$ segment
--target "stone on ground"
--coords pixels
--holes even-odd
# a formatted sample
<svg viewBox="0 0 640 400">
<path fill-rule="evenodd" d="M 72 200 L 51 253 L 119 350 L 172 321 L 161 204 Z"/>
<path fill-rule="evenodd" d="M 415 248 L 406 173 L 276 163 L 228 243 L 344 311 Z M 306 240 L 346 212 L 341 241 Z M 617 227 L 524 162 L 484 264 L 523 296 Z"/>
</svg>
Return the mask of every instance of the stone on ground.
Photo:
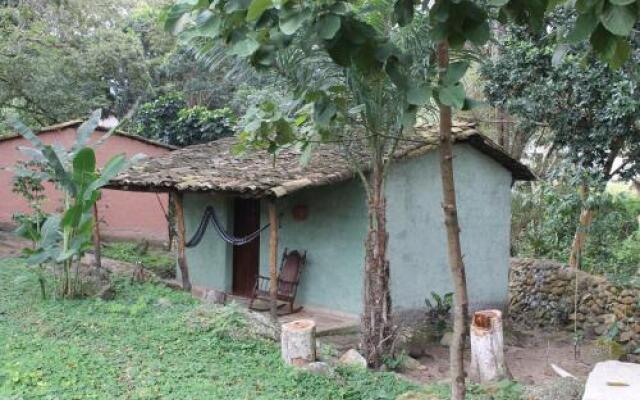
<svg viewBox="0 0 640 400">
<path fill-rule="evenodd" d="M 344 354 L 339 358 L 339 363 L 346 365 L 350 365 L 357 366 L 365 368 L 367 367 L 367 362 L 365 358 L 359 353 L 354 349 L 350 349 Z"/>
<path fill-rule="evenodd" d="M 440 343 L 442 346 L 449 347 L 451 343 L 452 337 L 453 332 L 446 332 L 442 337 L 440 340 Z"/>
<path fill-rule="evenodd" d="M 313 374 L 320 375 L 327 375 L 331 374 L 332 370 L 331 366 L 327 363 L 326 362 L 322 362 L 316 361 L 318 362 L 312 362 L 304 366 L 303 369 Z"/>
<path fill-rule="evenodd" d="M 556 378 L 556 379 L 527 387 L 525 391 L 525 399 L 546 400 L 581 400 L 584 389 L 584 382 L 573 378 Z"/>
<path fill-rule="evenodd" d="M 98 291 L 95 296 L 103 300 L 112 300 L 114 299 L 116 295 L 116 291 L 114 287 L 114 286 L 109 283 L 107 283 L 107 284 L 101 287 Z"/>
<path fill-rule="evenodd" d="M 162 297 L 157 299 L 156 304 L 159 307 L 164 308 L 168 308 L 172 306 L 173 305 L 170 299 Z"/>
<path fill-rule="evenodd" d="M 427 368 L 421 363 L 413 357 L 406 355 L 401 361 L 400 369 L 404 371 L 405 371 L 423 370 Z"/>
<path fill-rule="evenodd" d="M 589 375 L 586 385 L 583 400 L 638 400 L 640 397 L 640 364 L 636 364 L 610 360 L 598 363 Z"/>
<path fill-rule="evenodd" d="M 409 391 L 397 397 L 396 400 L 438 400 L 438 398 L 430 394 L 425 393 L 423 392 L 413 391 Z"/>
<path fill-rule="evenodd" d="M 249 331 L 253 332 L 255 335 L 267 338 L 276 341 L 280 341 L 280 325 L 277 323 L 273 323 L 268 316 L 261 313 L 252 311 L 246 308 L 241 307 L 237 310 L 245 316 Z"/>
<path fill-rule="evenodd" d="M 207 290 L 203 297 L 203 303 L 208 304 L 225 305 L 227 301 L 227 295 L 225 292 L 217 290 Z"/>
</svg>

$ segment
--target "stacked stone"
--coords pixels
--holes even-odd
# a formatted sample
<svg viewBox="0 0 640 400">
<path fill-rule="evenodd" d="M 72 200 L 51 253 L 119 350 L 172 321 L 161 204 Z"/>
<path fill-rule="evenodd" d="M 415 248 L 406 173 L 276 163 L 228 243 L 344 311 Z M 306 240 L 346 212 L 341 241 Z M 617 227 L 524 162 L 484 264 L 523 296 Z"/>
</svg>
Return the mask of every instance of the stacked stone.
<svg viewBox="0 0 640 400">
<path fill-rule="evenodd" d="M 510 293 L 509 314 L 512 321 L 532 327 L 542 327 L 553 326 L 572 330 L 575 317 L 579 329 L 588 338 L 608 335 L 623 346 L 624 350 L 629 353 L 628 359 L 640 359 L 637 354 L 633 354 L 640 346 L 640 290 L 616 286 L 603 277 L 591 275 L 578 270 L 578 310 L 574 315 L 574 300 L 576 271 L 556 262 L 545 260 L 521 259 L 513 259 L 511 264 L 509 289 Z"/>
</svg>

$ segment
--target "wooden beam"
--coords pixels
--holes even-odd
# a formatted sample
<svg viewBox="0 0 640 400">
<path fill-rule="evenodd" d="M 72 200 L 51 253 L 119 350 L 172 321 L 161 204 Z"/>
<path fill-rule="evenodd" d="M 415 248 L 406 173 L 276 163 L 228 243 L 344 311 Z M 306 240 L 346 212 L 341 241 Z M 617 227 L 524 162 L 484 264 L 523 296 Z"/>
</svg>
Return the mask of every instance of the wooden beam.
<svg viewBox="0 0 640 400">
<path fill-rule="evenodd" d="M 183 197 L 180 192 L 172 192 L 173 203 L 175 208 L 175 213 L 178 244 L 177 242 L 178 261 L 178 265 L 180 269 L 182 280 L 182 289 L 191 292 L 191 285 L 186 257 L 186 233 L 184 217 Z"/>
<path fill-rule="evenodd" d="M 269 291 L 270 293 L 270 307 L 271 317 L 274 322 L 277 322 L 277 299 L 278 277 L 277 261 L 278 243 L 278 222 L 276 204 L 275 199 L 270 198 L 268 201 L 268 215 L 270 227 L 269 244 L 269 261 L 270 283 Z"/>
<path fill-rule="evenodd" d="M 102 267 L 101 262 L 101 238 L 99 224 L 100 223 L 98 211 L 98 203 L 96 202 L 93 206 L 94 227 L 93 236 L 94 248 L 94 252 L 96 268 L 100 269 Z"/>
</svg>

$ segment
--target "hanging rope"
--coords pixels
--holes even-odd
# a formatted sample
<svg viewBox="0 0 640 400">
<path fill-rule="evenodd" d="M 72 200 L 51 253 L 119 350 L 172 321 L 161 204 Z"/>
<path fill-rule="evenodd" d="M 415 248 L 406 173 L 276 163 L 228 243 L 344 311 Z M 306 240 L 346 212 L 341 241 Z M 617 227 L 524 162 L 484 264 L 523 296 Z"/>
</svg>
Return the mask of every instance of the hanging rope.
<svg viewBox="0 0 640 400">
<path fill-rule="evenodd" d="M 210 222 L 216 231 L 224 241 L 233 245 L 238 246 L 246 244 L 254 240 L 259 237 L 262 231 L 269 227 L 269 224 L 268 224 L 252 233 L 242 237 L 236 237 L 230 234 L 226 231 L 218 218 L 214 208 L 211 206 L 207 206 L 204 212 L 203 216 L 197 229 L 193 236 L 185 245 L 185 246 L 189 248 L 197 246 L 203 238 L 209 224 Z"/>
</svg>

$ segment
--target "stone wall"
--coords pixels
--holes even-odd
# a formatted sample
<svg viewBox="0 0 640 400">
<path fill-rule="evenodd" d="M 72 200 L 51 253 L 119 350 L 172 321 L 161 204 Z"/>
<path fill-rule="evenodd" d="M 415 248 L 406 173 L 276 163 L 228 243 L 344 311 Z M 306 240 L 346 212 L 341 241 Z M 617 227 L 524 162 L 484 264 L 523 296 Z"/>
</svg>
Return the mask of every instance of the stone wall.
<svg viewBox="0 0 640 400">
<path fill-rule="evenodd" d="M 533 327 L 553 327 L 572 329 L 573 325 L 576 284 L 576 272 L 565 265 L 553 261 L 528 259 L 512 259 L 511 264 L 509 284 L 509 315 L 513 322 Z M 585 338 L 593 338 L 608 335 L 622 346 L 626 353 L 632 353 L 640 347 L 640 290 L 616 286 L 603 277 L 591 275 L 577 270 L 577 305 L 578 311 L 575 317 L 578 323 L 578 329 L 583 333 Z"/>
</svg>

